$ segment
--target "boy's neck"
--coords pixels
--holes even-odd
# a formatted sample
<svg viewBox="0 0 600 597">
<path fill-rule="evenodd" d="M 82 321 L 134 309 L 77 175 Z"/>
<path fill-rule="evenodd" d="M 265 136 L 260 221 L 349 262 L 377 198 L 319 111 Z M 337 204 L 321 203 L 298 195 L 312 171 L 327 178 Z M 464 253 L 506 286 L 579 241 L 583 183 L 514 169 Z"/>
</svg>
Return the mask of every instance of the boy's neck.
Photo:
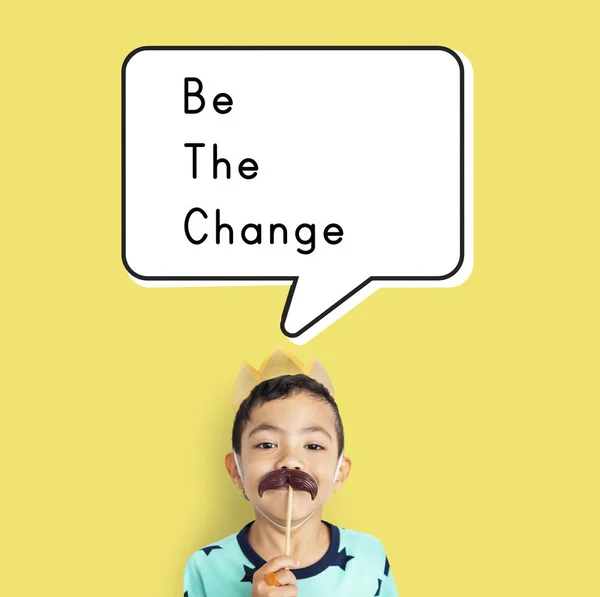
<svg viewBox="0 0 600 597">
<path fill-rule="evenodd" d="M 321 512 L 317 512 L 307 522 L 297 529 L 291 531 L 290 542 L 290 556 L 298 560 L 302 568 L 309 566 L 319 561 L 326 553 L 330 545 L 331 540 L 329 527 L 321 519 Z M 248 531 L 248 540 L 254 551 L 266 561 L 284 554 L 285 542 L 285 531 L 276 527 L 257 512 L 257 518 Z"/>
</svg>

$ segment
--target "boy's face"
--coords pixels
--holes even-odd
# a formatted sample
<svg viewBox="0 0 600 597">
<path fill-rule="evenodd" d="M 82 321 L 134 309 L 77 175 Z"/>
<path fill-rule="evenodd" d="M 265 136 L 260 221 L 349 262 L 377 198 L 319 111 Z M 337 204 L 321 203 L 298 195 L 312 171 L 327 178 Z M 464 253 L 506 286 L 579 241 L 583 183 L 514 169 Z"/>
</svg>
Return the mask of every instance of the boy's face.
<svg viewBox="0 0 600 597">
<path fill-rule="evenodd" d="M 259 506 L 268 516 L 285 524 L 286 517 L 288 488 L 266 491 L 261 498 L 258 494 L 258 484 L 265 474 L 276 469 L 285 468 L 301 470 L 315 478 L 318 484 L 318 493 L 314 502 L 307 491 L 294 491 L 292 519 L 297 520 L 304 518 L 325 504 L 334 490 L 334 474 L 339 456 L 334 414 L 329 405 L 301 391 L 287 398 L 272 400 L 255 409 L 242 434 L 240 463 L 244 481 L 243 486 L 250 500 Z M 346 458 L 338 477 L 345 477 L 350 466 Z"/>
</svg>

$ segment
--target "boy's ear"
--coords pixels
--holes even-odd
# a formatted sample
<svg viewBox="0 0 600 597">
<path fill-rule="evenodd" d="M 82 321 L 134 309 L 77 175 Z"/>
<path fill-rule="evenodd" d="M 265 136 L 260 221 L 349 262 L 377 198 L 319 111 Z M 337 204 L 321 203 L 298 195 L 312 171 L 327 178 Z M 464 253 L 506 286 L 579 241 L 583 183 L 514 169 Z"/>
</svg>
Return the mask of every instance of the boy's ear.
<svg viewBox="0 0 600 597">
<path fill-rule="evenodd" d="M 243 484 L 240 478 L 233 455 L 233 451 L 225 455 L 225 466 L 228 473 L 234 483 L 238 489 L 243 489 Z"/>
<path fill-rule="evenodd" d="M 344 457 L 341 464 L 335 481 L 334 482 L 334 487 L 333 491 L 336 492 L 340 490 L 343 486 L 350 472 L 352 464 L 350 459 L 348 457 Z"/>
</svg>

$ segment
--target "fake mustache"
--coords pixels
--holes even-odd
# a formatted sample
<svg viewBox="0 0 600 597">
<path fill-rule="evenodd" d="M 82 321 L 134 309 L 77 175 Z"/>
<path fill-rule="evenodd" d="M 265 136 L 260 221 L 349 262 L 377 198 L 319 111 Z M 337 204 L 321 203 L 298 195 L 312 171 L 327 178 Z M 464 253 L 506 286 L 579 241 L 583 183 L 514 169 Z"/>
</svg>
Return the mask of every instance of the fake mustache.
<svg viewBox="0 0 600 597">
<path fill-rule="evenodd" d="M 318 485 L 315 479 L 307 473 L 294 469 L 278 469 L 265 474 L 260 481 L 258 487 L 259 496 L 262 497 L 264 492 L 271 489 L 278 489 L 290 485 L 294 490 L 306 491 L 311 494 L 312 501 L 316 498 L 318 491 Z"/>
</svg>

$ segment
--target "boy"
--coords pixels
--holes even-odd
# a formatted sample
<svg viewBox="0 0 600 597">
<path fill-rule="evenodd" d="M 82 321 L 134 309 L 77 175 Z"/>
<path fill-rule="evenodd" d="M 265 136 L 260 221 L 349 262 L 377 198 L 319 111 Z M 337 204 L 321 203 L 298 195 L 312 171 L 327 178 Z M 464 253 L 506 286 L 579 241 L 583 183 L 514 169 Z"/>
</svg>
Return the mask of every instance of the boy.
<svg viewBox="0 0 600 597">
<path fill-rule="evenodd" d="M 225 465 L 232 480 L 254 506 L 257 518 L 238 533 L 201 549 L 189 558 L 184 573 L 184 597 L 335 597 L 396 597 L 397 593 L 390 566 L 381 543 L 373 536 L 341 528 L 321 519 L 322 509 L 332 493 L 342 488 L 352 464 L 343 454 L 344 432 L 337 405 L 326 387 L 306 374 L 280 376 L 260 382 L 241 403 L 234 422 L 232 437 L 233 451 L 226 456 Z M 288 498 L 288 483 L 294 488 L 291 518 L 290 556 L 283 556 Z"/>
</svg>

